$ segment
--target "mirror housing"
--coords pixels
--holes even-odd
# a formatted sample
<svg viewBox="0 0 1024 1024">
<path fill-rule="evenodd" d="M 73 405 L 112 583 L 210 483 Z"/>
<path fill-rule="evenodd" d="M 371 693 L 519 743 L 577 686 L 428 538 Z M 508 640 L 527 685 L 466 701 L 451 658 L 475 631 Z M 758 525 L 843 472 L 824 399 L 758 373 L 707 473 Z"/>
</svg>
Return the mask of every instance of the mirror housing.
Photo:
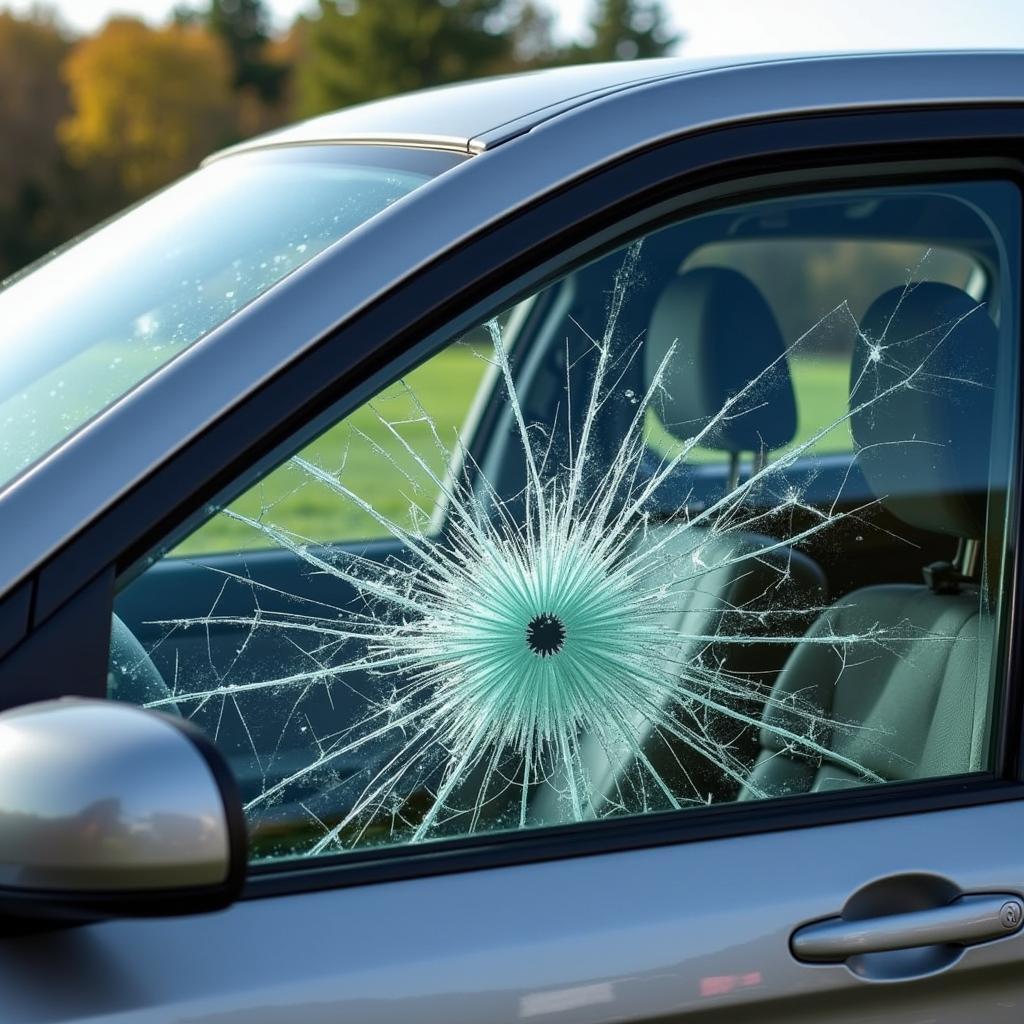
<svg viewBox="0 0 1024 1024">
<path fill-rule="evenodd" d="M 237 897 L 244 881 L 247 859 L 247 833 L 237 786 L 223 758 L 206 736 L 185 720 L 112 701 L 69 698 L 18 707 L 0 714 L 0 934 L 116 918 L 190 914 L 222 909 Z"/>
</svg>

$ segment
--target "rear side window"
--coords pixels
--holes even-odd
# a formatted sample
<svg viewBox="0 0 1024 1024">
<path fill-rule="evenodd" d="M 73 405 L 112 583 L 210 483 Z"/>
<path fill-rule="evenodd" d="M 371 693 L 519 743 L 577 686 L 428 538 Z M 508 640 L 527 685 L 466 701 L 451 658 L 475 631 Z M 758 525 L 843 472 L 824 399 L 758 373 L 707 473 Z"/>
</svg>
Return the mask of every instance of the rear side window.
<svg viewBox="0 0 1024 1024">
<path fill-rule="evenodd" d="M 291 457 L 275 468 L 253 467 L 195 522 L 182 525 L 117 597 L 109 694 L 194 720 L 220 744 L 241 784 L 258 862 L 658 813 L 687 814 L 707 806 L 984 772 L 991 768 L 1005 613 L 1005 558 L 1018 404 L 1018 191 L 1008 183 L 988 181 L 848 190 L 735 205 L 681 220 L 594 259 L 493 316 L 396 360 L 367 401 L 294 438 Z"/>
</svg>

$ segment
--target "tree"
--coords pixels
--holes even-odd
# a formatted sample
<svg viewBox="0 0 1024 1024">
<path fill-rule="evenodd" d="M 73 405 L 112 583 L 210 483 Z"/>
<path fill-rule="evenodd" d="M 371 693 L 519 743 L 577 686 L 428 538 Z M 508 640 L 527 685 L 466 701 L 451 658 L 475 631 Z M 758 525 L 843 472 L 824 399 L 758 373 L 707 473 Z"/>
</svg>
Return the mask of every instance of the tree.
<svg viewBox="0 0 1024 1024">
<path fill-rule="evenodd" d="M 62 206 L 62 166 L 56 126 L 68 111 L 67 91 L 59 71 L 70 44 L 50 16 L 36 12 L 23 19 L 0 11 L 0 195 L 0 279 L 62 240 L 64 233 L 59 222 Z"/>
<path fill-rule="evenodd" d="M 212 32 L 222 39 L 231 56 L 234 72 L 234 85 L 236 89 L 253 88 L 264 102 L 273 103 L 280 97 L 286 71 L 285 67 L 268 59 L 268 48 L 270 41 L 270 20 L 263 0 L 212 0 L 204 19 Z"/>
<path fill-rule="evenodd" d="M 156 30 L 135 19 L 112 19 L 98 34 L 79 43 L 65 64 L 65 74 L 71 90 L 73 113 L 61 126 L 61 136 L 73 165 L 99 175 L 129 199 L 149 192 L 194 167 L 203 155 L 233 138 L 235 106 L 231 91 L 231 63 L 222 42 L 200 26 L 175 24 Z"/>
<path fill-rule="evenodd" d="M 516 41 L 505 20 L 507 0 L 347 0 L 343 3 L 319 0 L 318 12 L 301 24 L 303 57 L 297 70 L 296 101 L 300 113 L 312 114 L 367 100 L 429 86 L 468 79 L 504 70 L 513 62 Z"/>
<path fill-rule="evenodd" d="M 232 81 L 238 107 L 239 135 L 244 136 L 258 134 L 278 126 L 288 118 L 290 73 L 294 63 L 288 36 L 277 38 L 273 37 L 265 0 L 209 0 L 204 8 L 181 2 L 171 9 L 170 21 L 181 27 L 205 27 L 224 43 L 232 64 Z"/>
<path fill-rule="evenodd" d="M 590 22 L 593 39 L 589 44 L 576 46 L 574 56 L 577 61 L 610 61 L 663 56 L 680 42 L 682 37 L 670 29 L 666 13 L 659 0 L 597 0 L 595 12 Z"/>
<path fill-rule="evenodd" d="M 512 72 L 545 68 L 567 63 L 572 59 L 565 46 L 557 43 L 554 38 L 555 15 L 551 8 L 534 0 L 519 0 L 510 4 L 506 16 L 508 23 L 507 31 L 511 34 L 513 42 L 511 57 L 508 67 L 501 67 L 502 72 Z"/>
</svg>

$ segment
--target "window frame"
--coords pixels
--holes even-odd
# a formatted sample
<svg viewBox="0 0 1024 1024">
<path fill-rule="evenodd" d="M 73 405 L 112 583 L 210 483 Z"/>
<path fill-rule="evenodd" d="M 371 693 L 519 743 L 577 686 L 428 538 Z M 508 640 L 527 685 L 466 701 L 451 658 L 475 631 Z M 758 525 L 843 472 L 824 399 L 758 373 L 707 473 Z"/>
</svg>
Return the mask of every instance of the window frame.
<svg viewBox="0 0 1024 1024">
<path fill-rule="evenodd" d="M 228 413 L 72 540 L 38 572 L 29 601 L 22 585 L 0 604 L 0 627 L 7 613 L 38 625 L 0 666 L 0 700 L 3 706 L 74 692 L 103 697 L 115 578 L 145 566 L 145 553 L 247 470 L 270 463 L 372 393 L 400 365 L 412 365 L 491 310 L 506 306 L 550 279 L 639 233 L 722 205 L 809 191 L 996 177 L 1024 187 L 1024 110 L 981 106 L 966 120 L 964 106 L 937 109 L 799 116 L 721 128 L 663 143 L 587 176 L 555 196 L 545 198 L 438 259 L 338 330 Z M 1023 596 L 1020 541 L 1023 422 L 1018 414 L 1009 504 L 1007 551 L 1010 594 L 1002 639 L 1003 671 L 994 771 L 757 802 L 433 841 L 420 847 L 397 846 L 251 866 L 245 896 L 257 897 L 906 814 L 1024 798 L 1022 642 L 1018 623 Z M 51 651 L 83 651 L 77 679 L 49 678 L 47 667 L 61 664 Z"/>
</svg>

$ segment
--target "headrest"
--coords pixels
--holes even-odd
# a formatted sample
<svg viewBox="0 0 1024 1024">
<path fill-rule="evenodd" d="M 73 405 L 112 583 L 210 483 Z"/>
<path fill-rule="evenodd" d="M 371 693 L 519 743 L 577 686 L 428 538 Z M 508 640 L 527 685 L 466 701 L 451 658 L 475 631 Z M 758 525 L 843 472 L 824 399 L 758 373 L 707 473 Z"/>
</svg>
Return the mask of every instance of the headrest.
<svg viewBox="0 0 1024 1024">
<path fill-rule="evenodd" d="M 892 513 L 910 525 L 963 538 L 980 538 L 984 531 L 989 470 L 998 331 L 984 309 L 966 293 L 945 283 L 923 282 L 908 289 L 897 287 L 883 294 L 865 313 L 852 359 L 850 390 L 851 429 L 858 451 L 858 461 L 872 490 Z"/>
<path fill-rule="evenodd" d="M 663 391 L 657 409 L 667 430 L 680 439 L 691 437 L 722 411 L 723 405 L 761 374 L 765 375 L 702 441 L 702 446 L 736 453 L 775 449 L 790 443 L 797 429 L 796 405 L 782 336 L 771 310 L 758 288 L 743 274 L 724 267 L 708 267 L 689 271 L 671 280 L 654 307 L 645 345 L 644 370 L 648 387 L 673 342 L 676 347 L 663 380 Z"/>
</svg>

